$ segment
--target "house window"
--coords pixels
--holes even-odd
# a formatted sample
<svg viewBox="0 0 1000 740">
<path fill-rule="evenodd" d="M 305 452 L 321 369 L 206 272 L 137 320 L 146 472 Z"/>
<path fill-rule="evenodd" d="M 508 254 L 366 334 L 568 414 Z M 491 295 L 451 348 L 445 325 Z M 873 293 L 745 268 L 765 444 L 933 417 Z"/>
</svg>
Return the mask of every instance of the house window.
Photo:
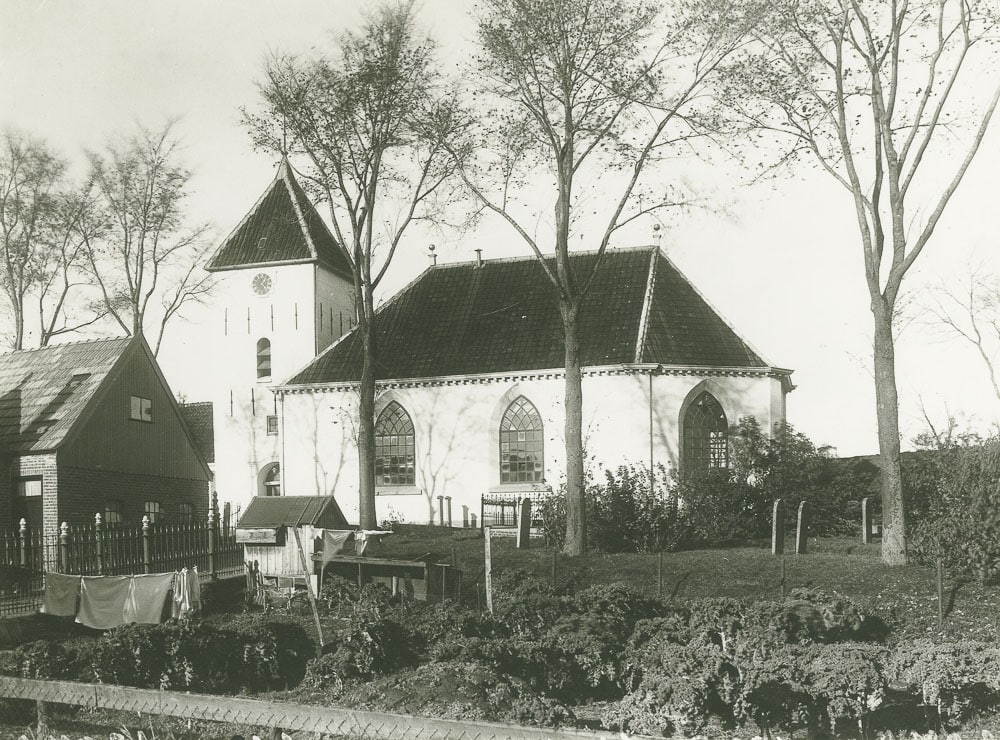
<svg viewBox="0 0 1000 740">
<path fill-rule="evenodd" d="M 18 479 L 16 483 L 16 495 L 20 497 L 42 497 L 42 478 L 25 478 L 23 479 Z"/>
<path fill-rule="evenodd" d="M 260 380 L 270 379 L 272 373 L 271 368 L 271 344 L 268 338 L 260 338 L 257 343 L 257 378 Z"/>
<path fill-rule="evenodd" d="M 123 505 L 121 500 L 117 499 L 105 501 L 103 521 L 107 525 L 117 525 L 123 523 Z"/>
<path fill-rule="evenodd" d="M 179 506 L 179 518 L 182 523 L 190 524 L 194 522 L 194 506 L 189 502 L 182 502 Z"/>
<path fill-rule="evenodd" d="M 415 485 L 415 439 L 414 428 L 410 417 L 400 404 L 394 401 L 386 406 L 378 417 L 375 427 L 375 473 L 376 485 Z"/>
<path fill-rule="evenodd" d="M 278 417 L 275 415 L 268 415 L 266 418 L 266 433 L 269 435 L 278 435 Z"/>
<path fill-rule="evenodd" d="M 280 466 L 278 463 L 273 463 L 264 469 L 263 475 L 261 477 L 261 488 L 260 495 L 267 496 L 277 496 L 281 495 Z"/>
<path fill-rule="evenodd" d="M 130 403 L 130 419 L 148 422 L 153 422 L 152 415 L 151 400 L 143 397 L 131 396 Z"/>
<path fill-rule="evenodd" d="M 150 524 L 154 524 L 158 521 L 161 509 L 159 501 L 146 501 L 144 505 L 144 514 L 148 519 Z"/>
<path fill-rule="evenodd" d="M 508 407 L 502 418 L 500 426 L 500 483 L 539 482 L 543 480 L 543 427 L 541 418 L 533 404 L 523 396 L 519 396 Z"/>
<path fill-rule="evenodd" d="M 683 465 L 692 470 L 705 470 L 713 468 L 727 468 L 729 463 L 728 436 L 728 423 L 725 413 L 716 398 L 707 392 L 702 392 L 688 408 L 684 418 Z"/>
</svg>

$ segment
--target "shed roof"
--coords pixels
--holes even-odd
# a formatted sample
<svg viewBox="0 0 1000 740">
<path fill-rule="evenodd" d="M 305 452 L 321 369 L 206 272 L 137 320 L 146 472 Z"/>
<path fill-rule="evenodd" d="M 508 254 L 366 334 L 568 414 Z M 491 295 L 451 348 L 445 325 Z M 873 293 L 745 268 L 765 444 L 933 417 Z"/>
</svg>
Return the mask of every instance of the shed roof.
<svg viewBox="0 0 1000 740">
<path fill-rule="evenodd" d="M 309 262 L 318 263 L 345 276 L 350 276 L 352 270 L 344 249 L 337 242 L 296 180 L 287 160 L 282 160 L 273 181 L 251 210 L 214 252 L 206 266 L 209 271 L 235 269 L 252 266 Z"/>
<path fill-rule="evenodd" d="M 376 313 L 375 328 L 378 349 L 377 380 L 424 378 L 560 368 L 565 364 L 562 322 L 555 292 L 536 257 L 519 258 L 432 266 Z M 606 251 L 579 316 L 581 363 L 583 367 L 635 363 L 732 368 L 767 368 L 771 367 L 713 308 L 671 262 L 655 247 Z M 357 329 L 338 341 L 290 380 L 286 385 L 306 385 L 357 381 L 361 377 L 362 343 Z M 569 262 L 576 275 L 588 275 L 599 256 L 594 252 L 573 253 Z"/>
<path fill-rule="evenodd" d="M 334 529 L 351 529 L 333 496 L 282 496 L 259 497 L 252 498 L 236 526 L 240 528 L 270 528 L 284 526 L 308 525 Z"/>
<path fill-rule="evenodd" d="M 0 450 L 17 453 L 48 451 L 58 448 L 78 421 L 113 369 L 136 338 L 116 338 L 62 344 L 0 355 Z"/>
</svg>

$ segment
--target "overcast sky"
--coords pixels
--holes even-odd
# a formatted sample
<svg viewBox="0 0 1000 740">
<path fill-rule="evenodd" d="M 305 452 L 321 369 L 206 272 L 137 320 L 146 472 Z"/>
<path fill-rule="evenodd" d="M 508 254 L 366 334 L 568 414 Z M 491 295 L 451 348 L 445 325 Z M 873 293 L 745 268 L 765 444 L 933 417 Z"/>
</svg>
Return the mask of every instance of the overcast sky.
<svg viewBox="0 0 1000 740">
<path fill-rule="evenodd" d="M 0 123 L 38 134 L 78 163 L 84 148 L 98 148 L 109 134 L 130 129 L 137 122 L 156 127 L 169 117 L 180 117 L 186 163 L 194 169 L 192 216 L 214 222 L 217 240 L 224 237 L 252 205 L 273 176 L 274 158 L 254 152 L 240 121 L 240 106 L 254 106 L 261 61 L 269 50 L 306 51 L 328 45 L 331 31 L 357 21 L 356 2 L 305 0 L 170 0 L 0 0 Z M 727 208 L 725 212 L 700 212 L 673 221 L 660 245 L 726 318 L 774 365 L 793 369 L 796 388 L 788 400 L 789 421 L 819 444 L 833 444 L 842 455 L 877 451 L 870 351 L 871 326 L 856 227 L 850 201 L 828 178 L 806 167 L 793 176 L 749 188 L 740 166 L 716 155 L 708 165 L 694 161 L 677 163 Z M 973 347 L 945 341 L 915 321 L 902 332 L 897 352 L 904 445 L 923 428 L 920 400 L 939 424 L 949 410 L 983 426 L 996 420 L 998 409 Z M 1000 121 L 994 127 L 909 282 L 910 291 L 962 270 L 971 261 L 999 269 L 996 174 L 1000 169 Z M 193 316 L 190 324 L 169 331 L 160 359 L 172 387 L 192 401 L 208 398 L 195 373 L 206 339 L 200 329 L 204 317 Z M 449 70 L 458 72 L 471 44 L 470 0 L 423 0 L 422 20 L 443 45 Z M 485 257 L 528 254 L 527 247 L 502 225 L 488 221 L 475 233 L 437 243 L 441 261 L 472 259 L 474 247 L 483 247 Z M 397 289 L 427 265 L 425 245 L 412 243 L 394 264 L 386 288 Z M 618 246 L 652 243 L 651 223 L 624 235 Z"/>
</svg>

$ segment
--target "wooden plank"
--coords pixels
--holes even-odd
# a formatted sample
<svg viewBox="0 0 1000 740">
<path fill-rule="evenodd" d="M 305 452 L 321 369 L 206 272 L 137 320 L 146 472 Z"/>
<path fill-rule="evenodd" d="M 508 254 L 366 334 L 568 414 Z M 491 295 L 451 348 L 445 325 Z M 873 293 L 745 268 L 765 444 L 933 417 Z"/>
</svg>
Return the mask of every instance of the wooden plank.
<svg viewBox="0 0 1000 740">
<path fill-rule="evenodd" d="M 244 529 L 236 528 L 236 542 L 244 544 L 279 544 L 279 528 L 260 528 Z"/>
</svg>

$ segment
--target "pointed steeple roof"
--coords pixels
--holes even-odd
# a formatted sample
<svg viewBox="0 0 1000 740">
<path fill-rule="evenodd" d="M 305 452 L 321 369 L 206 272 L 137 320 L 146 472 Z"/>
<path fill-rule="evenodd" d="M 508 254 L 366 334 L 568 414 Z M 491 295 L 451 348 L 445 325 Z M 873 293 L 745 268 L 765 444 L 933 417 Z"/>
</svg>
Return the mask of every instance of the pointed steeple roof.
<svg viewBox="0 0 1000 740">
<path fill-rule="evenodd" d="M 283 158 L 272 182 L 250 211 L 213 253 L 207 265 L 209 272 L 258 266 L 301 263 L 317 263 L 348 277 L 351 273 L 350 263 L 344 250 L 337 242 L 295 179 L 287 159 Z"/>
</svg>

